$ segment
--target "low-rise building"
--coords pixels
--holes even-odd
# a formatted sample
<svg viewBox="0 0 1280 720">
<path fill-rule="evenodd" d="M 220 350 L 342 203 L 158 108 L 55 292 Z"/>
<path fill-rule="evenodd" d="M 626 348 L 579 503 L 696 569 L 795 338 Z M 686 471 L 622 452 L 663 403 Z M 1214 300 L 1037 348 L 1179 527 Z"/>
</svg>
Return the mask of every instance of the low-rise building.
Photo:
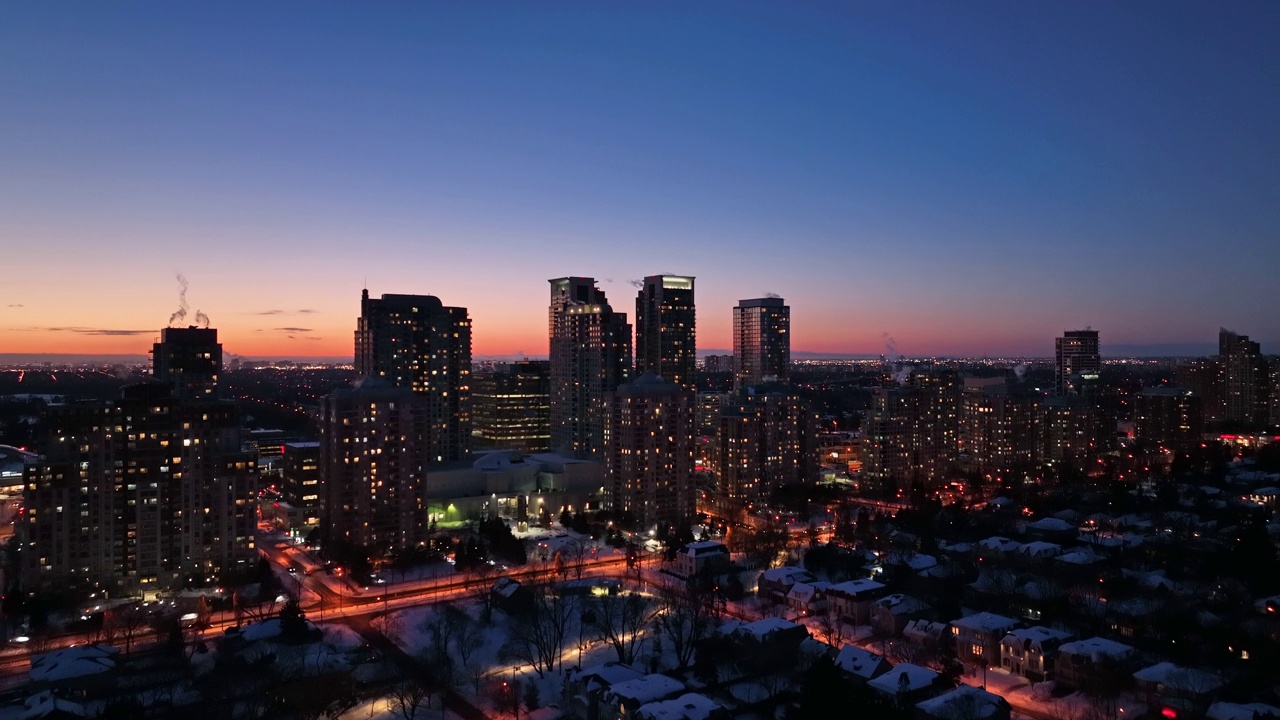
<svg viewBox="0 0 1280 720">
<path fill-rule="evenodd" d="M 927 602 L 913 596 L 902 594 L 894 594 L 880 598 L 871 604 L 871 627 L 876 634 L 882 637 L 896 637 L 901 634 L 909 622 L 931 616 L 933 609 Z"/>
<path fill-rule="evenodd" d="M 1170 717 L 1185 714 L 1197 715 L 1206 712 L 1224 682 L 1222 678 L 1209 672 L 1179 666 L 1169 662 L 1161 662 L 1133 673 L 1136 691 L 1150 708 L 1158 708 L 1163 715 Z M 1173 715 L 1165 713 L 1166 709 L 1173 710 Z"/>
<path fill-rule="evenodd" d="M 719 703 L 699 693 L 688 693 L 672 699 L 648 703 L 640 707 L 634 716 L 638 720 L 729 720 L 731 716 L 728 710 Z"/>
<path fill-rule="evenodd" d="M 600 720 L 638 720 L 638 710 L 645 705 L 674 697 L 685 690 L 685 685 L 679 681 L 661 674 L 651 674 L 643 677 L 617 683 L 611 686 L 605 694 L 606 701 L 600 705 Z"/>
<path fill-rule="evenodd" d="M 1098 682 L 1116 674 L 1133 662 L 1137 655 L 1136 649 L 1131 646 L 1101 637 L 1095 637 L 1062 644 L 1058 649 L 1053 676 L 1057 683 L 1074 689 L 1086 689 L 1096 686 Z"/>
<path fill-rule="evenodd" d="M 676 557 L 675 568 L 675 574 L 682 578 L 689 579 L 697 576 L 707 569 L 711 571 L 718 569 L 727 569 L 730 565 L 730 554 L 728 549 L 723 543 L 716 541 L 703 541 L 689 544 L 679 550 Z"/>
<path fill-rule="evenodd" d="M 1010 672 L 1027 678 L 1033 681 L 1043 681 L 1050 678 L 1057 649 L 1073 637 L 1070 633 L 1042 626 L 1016 629 L 1007 634 L 1000 642 L 1000 666 Z"/>
<path fill-rule="evenodd" d="M 808 571 L 803 568 L 787 566 L 765 570 L 760 576 L 758 581 L 757 596 L 768 600 L 776 604 L 784 603 L 792 587 L 798 583 L 812 583 L 815 579 Z"/>
<path fill-rule="evenodd" d="M 900 663 L 885 673 L 871 680 L 867 684 L 877 695 L 900 708 L 909 708 L 922 701 L 938 695 L 948 689 L 949 684 L 937 673 L 929 669 L 910 663 Z"/>
<path fill-rule="evenodd" d="M 955 620 L 951 622 L 957 656 L 963 661 L 981 662 L 987 665 L 998 665 L 1000 661 L 1000 641 L 1021 623 L 1015 619 L 987 612 L 982 612 Z"/>
<path fill-rule="evenodd" d="M 834 661 L 837 668 L 856 682 L 865 683 L 888 672 L 892 667 L 882 656 L 854 645 L 850 644 L 841 648 Z"/>
<path fill-rule="evenodd" d="M 643 678 L 644 674 L 627 665 L 615 661 L 586 667 L 569 674 L 564 687 L 564 696 L 562 703 L 566 713 L 582 720 L 600 720 L 600 704 L 606 692 L 613 686 L 620 683 Z"/>
<path fill-rule="evenodd" d="M 887 592 L 886 585 L 872 580 L 863 578 L 844 582 L 833 585 L 827 589 L 828 606 L 841 618 L 855 626 L 871 624 L 871 606 L 874 601 L 884 596 Z"/>
<path fill-rule="evenodd" d="M 976 687 L 963 684 L 936 697 L 916 703 L 917 716 L 923 719 L 928 718 L 934 720 L 1009 720 L 1011 713 L 1011 706 L 1003 697 Z"/>
</svg>

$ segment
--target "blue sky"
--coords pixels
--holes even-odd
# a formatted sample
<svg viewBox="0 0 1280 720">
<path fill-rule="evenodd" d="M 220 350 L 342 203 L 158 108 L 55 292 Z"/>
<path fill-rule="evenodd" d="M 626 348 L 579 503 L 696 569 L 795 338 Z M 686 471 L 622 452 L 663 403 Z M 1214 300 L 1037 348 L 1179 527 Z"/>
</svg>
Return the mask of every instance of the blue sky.
<svg viewBox="0 0 1280 720">
<path fill-rule="evenodd" d="M 144 338 L 55 330 L 67 327 L 148 331 L 163 324 L 175 305 L 177 271 L 191 279 L 191 302 L 211 314 L 230 350 L 271 355 L 349 354 L 359 291 L 431 293 L 473 312 L 477 354 L 545 353 L 546 279 L 569 274 L 598 277 L 618 309 L 634 312 L 633 279 L 665 271 L 697 275 L 700 347 L 727 347 L 732 304 L 774 291 L 792 305 L 796 350 L 877 354 L 889 334 L 903 354 L 1049 354 L 1061 329 L 1092 325 L 1107 344 L 1169 348 L 1213 341 L 1223 324 L 1277 348 L 1280 253 L 1280 5 L 1273 3 L 992 3 L 815 4 L 811 3 L 542 3 L 10 4 L 0 15 L 0 229 L 12 273 L 0 293 L 0 344 L 25 351 L 127 351 Z M 283 323 L 271 310 L 312 310 Z"/>
</svg>

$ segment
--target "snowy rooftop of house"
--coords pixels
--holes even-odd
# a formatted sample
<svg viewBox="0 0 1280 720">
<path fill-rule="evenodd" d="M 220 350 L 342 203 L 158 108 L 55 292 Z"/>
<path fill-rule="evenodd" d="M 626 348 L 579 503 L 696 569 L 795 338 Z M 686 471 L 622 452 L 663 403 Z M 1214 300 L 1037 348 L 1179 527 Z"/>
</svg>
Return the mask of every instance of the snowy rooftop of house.
<svg viewBox="0 0 1280 720">
<path fill-rule="evenodd" d="M 17 720 L 36 720 L 52 715 L 60 717 L 80 717 L 85 718 L 98 717 L 102 710 L 101 702 L 83 704 L 57 697 L 50 691 L 46 690 L 24 700 L 21 712 L 15 715 L 5 715 L 5 717 L 13 717 Z"/>
<path fill-rule="evenodd" d="M 115 669 L 118 650 L 110 646 L 96 645 L 86 645 L 59 649 L 32 657 L 30 661 L 29 677 L 32 682 L 47 681 L 56 681 L 98 674 Z"/>
<path fill-rule="evenodd" d="M 1077 655 L 1089 655 L 1095 663 L 1104 658 L 1119 658 L 1134 652 L 1134 648 L 1125 644 L 1099 637 L 1094 637 L 1063 644 L 1059 649 L 1059 652 Z"/>
<path fill-rule="evenodd" d="M 688 544 L 682 551 L 686 554 L 694 556 L 705 554 L 720 553 L 728 553 L 728 549 L 723 543 L 716 541 L 701 541 Z"/>
<path fill-rule="evenodd" d="M 886 673 L 869 681 L 868 685 L 884 693 L 895 695 L 902 690 L 909 692 L 927 687 L 933 683 L 938 676 L 937 672 L 909 663 L 902 663 L 895 666 Z M 905 686 L 900 681 L 904 675 L 907 679 Z"/>
<path fill-rule="evenodd" d="M 1189 668 L 1181 667 L 1170 662 L 1161 662 L 1133 673 L 1135 680 L 1162 684 L 1172 689 L 1189 691 L 1193 693 L 1206 693 L 1220 687 L 1223 683 L 1222 679 L 1213 674 Z"/>
<path fill-rule="evenodd" d="M 1057 544 L 1043 541 L 1037 541 L 1023 544 L 1018 546 L 1016 552 L 1034 557 L 1052 556 L 1061 552 L 1061 546 Z"/>
<path fill-rule="evenodd" d="M 811 583 L 799 582 L 792 586 L 788 594 L 788 599 L 804 602 L 812 600 L 818 593 L 826 591 L 830 587 L 830 583 L 823 581 L 818 581 Z"/>
<path fill-rule="evenodd" d="M 1206 714 L 1207 720 L 1253 720 L 1261 716 L 1269 716 L 1280 717 L 1280 708 L 1262 703 L 1255 703 L 1241 704 L 1226 702 L 1215 702 L 1209 708 Z"/>
<path fill-rule="evenodd" d="M 493 587 L 493 591 L 504 597 L 511 597 L 520 587 L 520 583 L 508 577 L 502 577 L 497 580 Z"/>
<path fill-rule="evenodd" d="M 1048 642 L 1053 641 L 1063 642 L 1072 637 L 1071 633 L 1043 626 L 1033 626 L 1035 627 L 1015 629 L 1008 633 L 1002 642 L 1009 645 L 1028 642 L 1043 645 Z"/>
<path fill-rule="evenodd" d="M 936 638 L 942 635 L 946 629 L 945 623 L 935 622 L 924 619 L 916 619 L 908 622 L 903 631 L 904 636 L 915 639 Z"/>
<path fill-rule="evenodd" d="M 571 681 L 578 682 L 586 681 L 588 685 L 599 687 L 609 687 L 616 684 L 641 678 L 645 675 L 628 665 L 617 662 L 609 662 L 583 668 L 572 673 L 570 677 Z"/>
<path fill-rule="evenodd" d="M 977 542 L 980 549 L 1010 552 L 1015 550 L 1019 547 L 1019 543 L 1011 539 L 1000 536 L 993 536 Z"/>
<path fill-rule="evenodd" d="M 762 639 L 775 632 L 790 630 L 801 626 L 794 622 L 779 617 L 767 617 L 750 623 L 743 624 L 734 628 L 733 632 L 744 632 L 752 634 L 758 639 Z"/>
<path fill-rule="evenodd" d="M 839 668 L 857 677 L 869 680 L 885 663 L 883 657 L 854 645 L 850 644 L 844 646 L 836 656 L 835 663 Z"/>
<path fill-rule="evenodd" d="M 759 579 L 774 583 L 785 584 L 792 584 L 800 582 L 810 582 L 814 580 L 813 576 L 809 572 L 803 568 L 788 566 L 773 568 L 764 571 Z"/>
<path fill-rule="evenodd" d="M 938 544 L 939 549 L 945 552 L 962 553 L 967 553 L 972 551 L 972 544 L 965 542 L 950 543 L 945 541 L 940 541 Z"/>
<path fill-rule="evenodd" d="M 962 684 L 954 689 L 933 698 L 917 703 L 916 707 L 922 713 L 937 718 L 974 720 L 1008 712 L 1009 705 L 1005 699 L 998 695 L 976 687 Z"/>
<path fill-rule="evenodd" d="M 962 629 L 979 632 L 1007 632 L 1019 624 L 1017 620 L 987 612 L 981 612 L 952 621 L 951 625 Z"/>
<path fill-rule="evenodd" d="M 909 595 L 901 594 L 892 594 L 876 601 L 875 605 L 889 610 L 891 614 L 898 615 L 921 611 L 929 608 L 930 606 L 927 602 Z"/>
<path fill-rule="evenodd" d="M 637 716 L 650 720 L 706 720 L 711 717 L 714 712 L 723 708 L 720 704 L 703 695 L 695 693 L 688 693 L 670 700 L 647 703 L 641 706 L 637 712 Z"/>
<path fill-rule="evenodd" d="M 609 694 L 615 697 L 632 701 L 643 704 L 663 699 L 685 689 L 684 684 L 672 678 L 659 674 L 653 674 L 642 677 L 618 683 L 610 687 Z"/>
<path fill-rule="evenodd" d="M 1104 559 L 1104 558 L 1091 550 L 1084 548 L 1065 553 L 1056 557 L 1056 560 L 1070 564 L 1077 565 L 1086 565 L 1096 563 Z"/>
<path fill-rule="evenodd" d="M 1068 532 L 1073 531 L 1077 528 L 1074 524 L 1055 517 L 1046 517 L 1031 523 L 1026 526 L 1028 529 L 1046 532 Z"/>
<path fill-rule="evenodd" d="M 885 588 L 883 584 L 869 579 L 861 578 L 840 583 L 832 586 L 829 591 L 854 596 L 863 593 Z"/>
</svg>

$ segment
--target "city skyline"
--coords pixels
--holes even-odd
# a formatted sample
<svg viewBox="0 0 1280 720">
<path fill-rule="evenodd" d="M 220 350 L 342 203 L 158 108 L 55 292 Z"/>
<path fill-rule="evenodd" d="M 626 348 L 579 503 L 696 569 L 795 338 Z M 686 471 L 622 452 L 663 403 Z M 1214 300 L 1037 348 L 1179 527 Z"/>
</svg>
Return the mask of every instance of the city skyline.
<svg viewBox="0 0 1280 720">
<path fill-rule="evenodd" d="M 253 357 L 347 357 L 361 291 L 433 295 L 471 312 L 476 356 L 546 356 L 544 277 L 595 276 L 621 312 L 630 310 L 634 280 L 668 271 L 697 277 L 701 352 L 731 348 L 731 309 L 738 300 L 777 293 L 793 308 L 794 353 L 1052 356 L 1052 337 L 1088 325 L 1102 331 L 1102 354 L 1207 354 L 1219 326 L 1247 334 L 1275 353 L 1280 319 L 1268 310 L 1280 261 L 1276 128 L 1280 103 L 1264 89 L 1277 58 L 1277 9 L 1264 4 L 1083 7 L 997 6 L 982 14 L 937 4 L 920 14 L 909 8 L 777 7 L 761 4 L 519 8 L 493 13 L 470 7 L 366 8 L 327 6 L 305 16 L 274 7 L 85 6 L 74 13 L 41 5 L 15 8 L 0 29 L 0 89 L 10 101 L 0 117 L 0 231 L 12 271 L 0 293 L 0 347 L 7 353 L 143 354 L 178 305 L 178 272 L 190 280 L 189 307 L 209 315 L 229 353 Z"/>
</svg>

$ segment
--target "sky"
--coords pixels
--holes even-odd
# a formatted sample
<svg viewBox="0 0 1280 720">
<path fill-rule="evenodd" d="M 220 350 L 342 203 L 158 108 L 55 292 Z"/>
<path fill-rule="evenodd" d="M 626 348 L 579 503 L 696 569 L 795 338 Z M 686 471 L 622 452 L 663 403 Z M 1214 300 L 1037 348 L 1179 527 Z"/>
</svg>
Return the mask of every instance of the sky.
<svg viewBox="0 0 1280 720">
<path fill-rule="evenodd" d="M 179 305 L 179 273 L 187 279 L 190 310 L 207 314 L 228 351 L 243 356 L 350 357 L 360 292 L 431 294 L 471 312 L 475 355 L 545 355 L 548 278 L 595 276 L 616 309 L 634 317 L 635 279 L 661 273 L 696 275 L 699 350 L 731 348 L 731 308 L 740 299 L 779 293 L 792 308 L 793 352 L 880 354 L 891 344 L 904 355 L 1051 355 L 1055 335 L 1088 325 L 1100 331 L 1104 348 L 1177 354 L 1210 347 L 1223 325 L 1280 349 L 1280 3 L 1135 2 L 610 3 L 6 3 L 0 12 L 0 353 L 143 353 Z"/>
</svg>

